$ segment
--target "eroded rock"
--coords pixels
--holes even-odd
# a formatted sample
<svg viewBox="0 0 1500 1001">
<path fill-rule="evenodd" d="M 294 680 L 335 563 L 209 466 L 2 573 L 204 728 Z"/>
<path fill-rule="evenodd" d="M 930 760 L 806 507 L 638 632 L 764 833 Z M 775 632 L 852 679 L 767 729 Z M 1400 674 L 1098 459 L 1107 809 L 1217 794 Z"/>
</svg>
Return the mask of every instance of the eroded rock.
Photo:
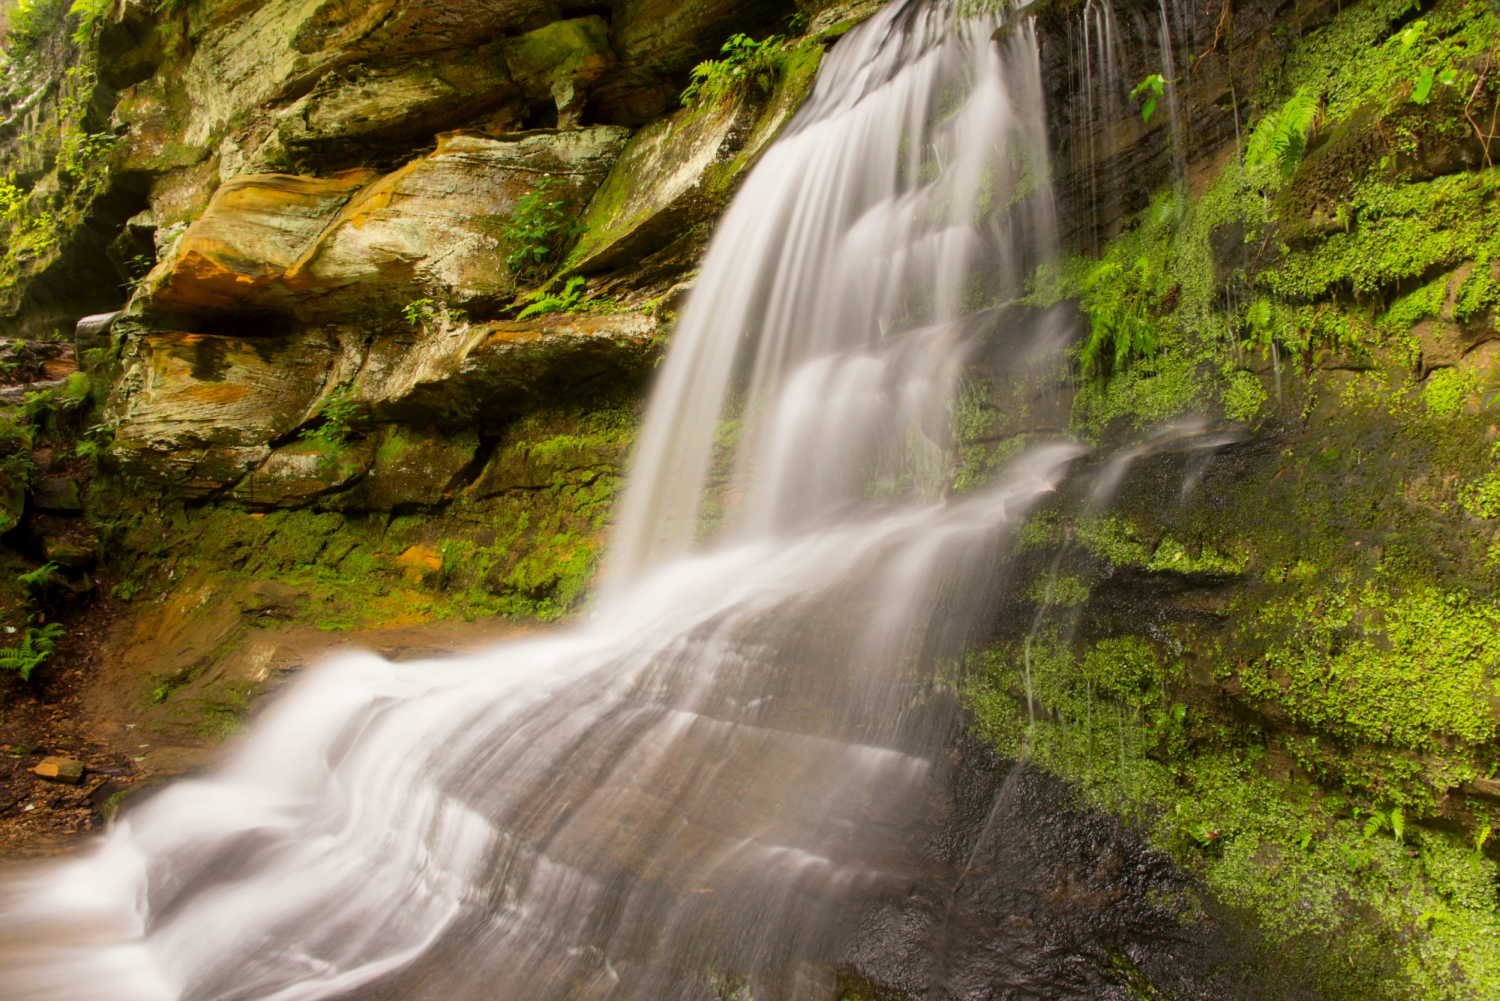
<svg viewBox="0 0 1500 1001">
<path fill-rule="evenodd" d="M 368 440 L 337 444 L 320 440 L 306 440 L 277 448 L 262 465 L 233 488 L 230 497 L 253 506 L 292 507 L 308 503 L 321 496 L 344 488 L 368 472 L 374 460 L 374 444 Z"/>
<path fill-rule="evenodd" d="M 117 431 L 113 456 L 127 474 L 172 484 L 184 497 L 202 497 L 236 481 L 271 455 L 270 442 L 300 425 L 344 350 L 334 338 L 318 332 L 263 340 L 163 331 L 137 340 L 107 409 Z"/>
</svg>

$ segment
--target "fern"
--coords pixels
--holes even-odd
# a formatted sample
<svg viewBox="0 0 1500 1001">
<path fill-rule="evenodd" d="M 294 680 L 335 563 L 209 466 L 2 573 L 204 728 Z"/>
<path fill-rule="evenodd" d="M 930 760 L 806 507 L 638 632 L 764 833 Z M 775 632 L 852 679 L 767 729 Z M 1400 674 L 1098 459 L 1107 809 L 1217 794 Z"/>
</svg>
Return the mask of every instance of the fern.
<svg viewBox="0 0 1500 1001">
<path fill-rule="evenodd" d="M 701 61 L 691 72 L 689 85 L 680 96 L 684 108 L 699 103 L 715 103 L 725 99 L 732 94 L 743 84 L 752 80 L 764 91 L 770 91 L 775 81 L 775 52 L 784 39 L 780 36 L 772 36 L 759 43 L 744 34 L 734 34 L 721 47 L 722 59 Z"/>
<path fill-rule="evenodd" d="M 1299 163 L 1305 147 L 1307 133 L 1315 123 L 1319 108 L 1318 96 L 1307 87 L 1303 87 L 1277 111 L 1266 116 L 1252 133 L 1248 141 L 1245 156 L 1245 168 L 1253 173 L 1274 168 L 1282 178 L 1289 177 Z"/>
<path fill-rule="evenodd" d="M 1082 284 L 1090 294 L 1090 334 L 1079 352 L 1078 359 L 1083 374 L 1102 378 L 1122 369 L 1135 357 L 1148 357 L 1156 352 L 1159 340 L 1157 326 L 1150 314 L 1149 303 L 1159 275 L 1154 274 L 1151 259 L 1142 256 L 1128 272 L 1117 263 L 1106 261 L 1095 267 Z"/>
<path fill-rule="evenodd" d="M 511 249 L 506 262 L 513 275 L 528 280 L 541 277 L 566 243 L 583 232 L 586 227 L 576 216 L 567 196 L 567 183 L 560 178 L 547 175 L 540 180 L 533 190 L 517 199 L 510 215 L 501 225 L 500 239 Z"/>
<path fill-rule="evenodd" d="M 18 575 L 16 579 L 28 601 L 36 602 L 42 599 L 50 588 L 57 583 L 57 563 L 49 562 L 34 570 Z"/>
<path fill-rule="evenodd" d="M 568 280 L 562 292 L 557 294 L 546 293 L 540 289 L 522 298 L 532 303 L 520 312 L 517 319 L 526 319 L 533 316 L 566 311 L 576 304 L 580 296 L 580 289 L 586 280 L 581 276 L 574 276 Z"/>
<path fill-rule="evenodd" d="M 0 669 L 17 672 L 24 681 L 29 681 L 32 672 L 49 658 L 55 652 L 57 640 L 66 632 L 60 623 L 53 622 L 40 627 L 27 627 L 18 646 L 0 649 Z"/>
</svg>

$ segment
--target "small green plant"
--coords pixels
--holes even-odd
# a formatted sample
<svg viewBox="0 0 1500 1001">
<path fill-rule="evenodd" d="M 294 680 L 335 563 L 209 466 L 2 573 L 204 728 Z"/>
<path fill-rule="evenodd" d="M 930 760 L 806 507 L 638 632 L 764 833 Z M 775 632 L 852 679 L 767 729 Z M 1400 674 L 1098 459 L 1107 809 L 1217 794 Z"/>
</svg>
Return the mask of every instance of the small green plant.
<svg viewBox="0 0 1500 1001">
<path fill-rule="evenodd" d="M 1439 417 L 1451 417 L 1463 411 L 1470 398 L 1478 389 L 1478 382 L 1473 373 L 1451 368 L 1444 368 L 1431 373 L 1427 378 L 1422 390 L 1422 399 L 1429 413 Z"/>
<path fill-rule="evenodd" d="M 1151 74 L 1146 77 L 1131 91 L 1130 96 L 1132 100 L 1143 97 L 1141 108 L 1141 113 L 1144 124 L 1149 122 L 1156 108 L 1157 100 L 1164 94 L 1165 80 L 1160 74 Z"/>
<path fill-rule="evenodd" d="M 1091 294 L 1090 319 L 1090 334 L 1079 352 L 1078 359 L 1082 373 L 1103 378 L 1124 368 L 1132 357 L 1147 357 L 1154 353 L 1159 341 L 1157 326 L 1151 314 L 1151 303 L 1158 276 L 1149 257 L 1140 257 L 1129 271 L 1114 261 L 1099 262 L 1082 282 L 1083 288 Z"/>
<path fill-rule="evenodd" d="M 96 463 L 99 456 L 108 450 L 112 443 L 113 437 L 113 431 L 108 425 L 96 424 L 86 429 L 81 437 L 75 442 L 74 451 L 77 457 Z"/>
<path fill-rule="evenodd" d="M 127 279 L 121 285 L 131 296 L 139 289 L 154 266 L 153 260 L 146 255 L 138 254 L 130 258 L 125 264 L 124 269 L 127 274 Z"/>
<path fill-rule="evenodd" d="M 1252 421 L 1268 397 L 1260 381 L 1253 373 L 1245 371 L 1237 371 L 1227 379 L 1227 384 L 1220 395 L 1227 416 L 1236 421 L 1247 422 Z"/>
<path fill-rule="evenodd" d="M 24 681 L 29 681 L 33 671 L 54 654 L 57 642 L 66 632 L 61 624 L 54 622 L 38 627 L 26 627 L 19 645 L 0 649 L 0 668 L 18 673 Z"/>
<path fill-rule="evenodd" d="M 698 103 L 714 103 L 724 100 L 736 91 L 742 84 L 753 81 L 764 91 L 770 91 L 776 79 L 775 54 L 784 40 L 781 36 L 772 36 L 758 43 L 744 34 L 736 33 L 729 38 L 721 48 L 722 59 L 700 62 L 691 72 L 691 82 L 681 95 L 681 104 L 686 108 Z"/>
<path fill-rule="evenodd" d="M 1399 45 L 1402 52 L 1409 52 L 1415 47 L 1425 47 L 1431 55 L 1424 60 L 1410 79 L 1412 87 L 1409 97 L 1412 102 L 1424 105 L 1429 101 L 1434 82 L 1450 88 L 1459 82 L 1460 74 L 1454 63 L 1453 55 L 1441 38 L 1428 32 L 1429 22 L 1420 19 L 1387 40 L 1385 44 L 1387 48 L 1394 48 Z"/>
<path fill-rule="evenodd" d="M 29 602 L 36 603 L 45 597 L 46 593 L 57 581 L 57 564 L 49 562 L 34 570 L 18 575 L 15 580 L 20 585 L 24 595 Z"/>
<path fill-rule="evenodd" d="M 23 405 L 23 411 L 30 420 L 35 423 L 42 419 L 48 411 L 52 410 L 54 403 L 54 393 L 51 389 L 33 392 L 28 392 L 25 397 Z"/>
<path fill-rule="evenodd" d="M 1270 172 L 1283 179 L 1291 175 L 1299 163 L 1306 144 L 1307 133 L 1315 124 L 1319 110 L 1319 96 L 1308 87 L 1301 87 L 1279 110 L 1266 116 L 1251 134 L 1246 146 L 1245 167 L 1252 175 Z"/>
<path fill-rule="evenodd" d="M 523 279 L 534 280 L 544 273 L 548 264 L 556 258 L 565 244 L 586 229 L 565 197 L 567 186 L 562 179 L 547 175 L 542 178 L 533 190 L 517 199 L 514 209 L 501 226 L 501 238 L 511 248 L 506 261 L 512 273 Z"/>
<path fill-rule="evenodd" d="M 143 589 L 143 585 L 136 581 L 127 579 L 112 586 L 110 590 L 111 597 L 128 603 Z"/>
<path fill-rule="evenodd" d="M 402 315 L 409 325 L 415 328 L 429 329 L 436 321 L 439 313 L 433 300 L 428 298 L 423 298 L 410 303 L 402 309 Z"/>
<path fill-rule="evenodd" d="M 60 25 L 67 12 L 67 0 L 21 0 L 9 13 L 8 43 L 12 55 L 24 56 L 30 53 L 38 42 Z"/>
<path fill-rule="evenodd" d="M 348 386 L 340 386 L 329 393 L 309 417 L 313 419 L 321 418 L 321 422 L 317 427 L 303 430 L 299 436 L 300 440 L 306 440 L 334 445 L 342 444 L 352 432 L 351 422 L 360 407 Z"/>
<path fill-rule="evenodd" d="M 560 293 L 549 293 L 544 290 L 537 290 L 522 297 L 522 301 L 531 302 L 518 315 L 518 319 L 558 312 L 567 312 L 579 306 L 582 295 L 581 290 L 585 282 L 584 276 L 575 276 L 569 279 Z"/>
</svg>

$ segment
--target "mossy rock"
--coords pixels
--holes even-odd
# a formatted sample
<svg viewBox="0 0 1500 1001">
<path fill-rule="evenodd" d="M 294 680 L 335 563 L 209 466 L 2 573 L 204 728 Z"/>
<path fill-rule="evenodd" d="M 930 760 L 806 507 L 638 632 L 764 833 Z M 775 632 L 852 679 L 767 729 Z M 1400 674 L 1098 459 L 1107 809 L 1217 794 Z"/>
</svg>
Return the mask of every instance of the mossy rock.
<svg viewBox="0 0 1500 1001">
<path fill-rule="evenodd" d="M 253 506 L 272 507 L 292 507 L 304 505 L 323 495 L 345 488 L 367 473 L 374 461 L 375 445 L 370 440 L 360 440 L 349 443 L 312 439 L 277 448 L 265 462 L 230 491 L 231 498 Z"/>
<path fill-rule="evenodd" d="M 409 428 L 386 426 L 379 437 L 368 473 L 352 489 L 324 498 L 323 506 L 335 511 L 388 511 L 400 508 L 429 508 L 441 505 L 465 484 L 474 467 L 480 444 L 477 433 L 470 431 L 447 437 L 416 432 Z"/>
</svg>

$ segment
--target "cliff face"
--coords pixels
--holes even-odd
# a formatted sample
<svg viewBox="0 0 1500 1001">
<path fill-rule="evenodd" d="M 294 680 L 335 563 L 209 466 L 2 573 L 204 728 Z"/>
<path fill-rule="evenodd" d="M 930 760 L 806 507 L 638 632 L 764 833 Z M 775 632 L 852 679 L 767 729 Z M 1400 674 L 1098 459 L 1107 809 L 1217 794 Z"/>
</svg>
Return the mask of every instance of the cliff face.
<svg viewBox="0 0 1500 1001">
<path fill-rule="evenodd" d="M 573 8 L 544 3 L 133 2 L 65 7 L 40 1 L 12 11 L 1 140 L 0 322 L 14 339 L 0 349 L 0 554 L 9 625 L 109 608 L 122 619 L 104 642 L 121 711 L 160 744 L 189 749 L 228 730 L 295 659 L 289 632 L 506 616 L 525 623 L 575 612 L 591 581 L 648 378 L 720 209 L 807 92 L 825 44 L 874 8 L 696 0 Z M 1498 22 L 1483 4 L 1041 3 L 1034 5 L 1051 129 L 1052 182 L 1068 253 L 997 314 L 1002 325 L 1063 318 L 1078 340 L 1068 372 L 1016 375 L 1002 357 L 979 360 L 953 413 L 960 490 L 976 487 L 1027 443 L 1065 432 L 1099 449 L 1027 525 L 988 640 L 969 663 L 965 693 L 981 734 L 1069 780 L 1088 805 L 1124 815 L 1246 921 L 1266 955 L 1334 997 L 1489 997 L 1500 983 L 1492 828 L 1500 812 L 1497 402 L 1500 374 L 1494 156 Z M 761 79 L 679 108 L 688 71 L 736 32 L 785 34 Z M 168 755 L 145 764 L 164 775 L 192 758 Z M 890 986 L 877 962 L 850 975 Z"/>
</svg>

